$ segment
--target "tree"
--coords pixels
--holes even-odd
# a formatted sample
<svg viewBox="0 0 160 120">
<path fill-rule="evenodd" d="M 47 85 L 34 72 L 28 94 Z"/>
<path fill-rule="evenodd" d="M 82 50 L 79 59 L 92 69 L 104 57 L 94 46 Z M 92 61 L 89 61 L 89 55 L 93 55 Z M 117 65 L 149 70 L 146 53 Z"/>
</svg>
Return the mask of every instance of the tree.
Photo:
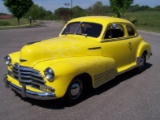
<svg viewBox="0 0 160 120">
<path fill-rule="evenodd" d="M 118 17 L 121 17 L 127 10 L 133 2 L 135 0 L 110 0 L 110 4 L 112 9 L 114 13 L 116 13 Z"/>
<path fill-rule="evenodd" d="M 38 18 L 38 20 L 51 19 L 52 13 L 53 12 L 49 11 L 46 10 L 42 7 L 35 4 L 33 5 L 32 6 L 29 10 L 25 15 L 26 19 L 27 18 L 30 16 L 31 16 L 33 20 L 37 20 Z"/>
<path fill-rule="evenodd" d="M 159 5 L 154 8 L 156 11 L 160 11 L 160 5 Z"/>
<path fill-rule="evenodd" d="M 73 16 L 73 18 L 85 16 L 86 15 L 86 11 L 80 7 L 78 6 L 76 6 L 72 8 L 73 14 L 72 18 Z"/>
<path fill-rule="evenodd" d="M 103 6 L 104 14 L 108 13 L 112 13 L 112 10 L 110 6 L 106 5 Z"/>
<path fill-rule="evenodd" d="M 54 19 L 53 18 L 52 12 L 48 10 L 47 12 L 46 10 L 46 14 L 45 19 L 50 20 Z"/>
<path fill-rule="evenodd" d="M 144 6 L 140 6 L 139 11 L 147 11 L 151 9 L 149 6 L 145 5 Z"/>
<path fill-rule="evenodd" d="M 103 5 L 101 1 L 97 1 L 91 8 L 91 10 L 92 14 L 96 15 L 100 15 L 104 14 L 104 12 Z"/>
<path fill-rule="evenodd" d="M 33 4 L 33 1 L 31 0 L 3 0 L 4 2 L 4 4 L 12 14 L 16 17 L 18 21 L 18 25 L 20 25 L 20 20 L 29 9 Z"/>
<path fill-rule="evenodd" d="M 0 15 L 8 15 L 5 13 L 0 13 Z"/>
<path fill-rule="evenodd" d="M 39 19 L 39 6 L 35 4 L 33 6 L 32 4 L 32 8 L 31 6 L 29 10 L 25 15 L 25 16 L 27 19 L 30 15 L 31 16 L 33 20 Z"/>
<path fill-rule="evenodd" d="M 136 4 L 131 6 L 130 7 L 128 10 L 128 12 L 134 12 L 139 11 L 140 6 L 138 5 L 140 4 Z"/>
<path fill-rule="evenodd" d="M 55 20 L 56 19 L 61 19 L 61 18 L 65 20 L 66 21 L 70 18 L 71 14 L 71 10 L 69 8 L 65 8 L 61 7 L 59 8 L 54 11 L 54 16 L 53 14 Z"/>
</svg>

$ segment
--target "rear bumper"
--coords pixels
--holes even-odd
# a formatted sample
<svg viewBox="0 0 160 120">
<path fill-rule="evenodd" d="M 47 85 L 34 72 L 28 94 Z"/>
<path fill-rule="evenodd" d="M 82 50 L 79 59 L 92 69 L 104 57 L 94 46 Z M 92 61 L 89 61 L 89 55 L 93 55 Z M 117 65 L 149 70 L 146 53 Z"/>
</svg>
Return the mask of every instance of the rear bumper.
<svg viewBox="0 0 160 120">
<path fill-rule="evenodd" d="M 4 79 L 5 87 L 7 88 L 11 88 L 11 89 L 19 94 L 23 97 L 26 97 L 39 100 L 51 100 L 56 99 L 56 97 L 54 93 L 52 92 L 44 92 L 46 91 L 42 92 L 36 92 L 28 90 L 26 90 L 26 85 L 22 85 L 22 88 L 19 87 L 15 85 L 10 82 L 8 82 L 7 77 L 5 74 Z"/>
</svg>

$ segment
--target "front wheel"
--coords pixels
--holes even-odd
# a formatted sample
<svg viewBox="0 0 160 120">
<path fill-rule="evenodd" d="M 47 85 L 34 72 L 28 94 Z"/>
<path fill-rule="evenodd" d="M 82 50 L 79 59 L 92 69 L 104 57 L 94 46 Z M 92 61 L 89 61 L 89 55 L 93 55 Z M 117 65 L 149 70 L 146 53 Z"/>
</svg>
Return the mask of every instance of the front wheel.
<svg viewBox="0 0 160 120">
<path fill-rule="evenodd" d="M 139 74 L 140 73 L 145 69 L 146 65 L 146 53 L 143 53 L 140 59 L 140 66 L 137 67 L 136 70 Z"/>
<path fill-rule="evenodd" d="M 81 99 L 82 101 L 82 99 L 84 96 L 85 90 L 85 86 L 84 82 L 81 77 L 76 77 L 70 84 L 64 98 L 66 104 L 67 102 L 68 105 L 72 105 L 78 103 Z"/>
</svg>

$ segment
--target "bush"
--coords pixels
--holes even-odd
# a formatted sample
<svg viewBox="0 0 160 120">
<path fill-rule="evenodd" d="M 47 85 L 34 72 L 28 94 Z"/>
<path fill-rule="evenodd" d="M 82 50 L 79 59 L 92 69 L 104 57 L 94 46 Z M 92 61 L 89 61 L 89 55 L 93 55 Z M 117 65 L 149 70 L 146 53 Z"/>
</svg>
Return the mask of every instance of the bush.
<svg viewBox="0 0 160 120">
<path fill-rule="evenodd" d="M 0 21 L 0 26 L 7 26 L 11 25 L 9 22 L 5 21 Z"/>
<path fill-rule="evenodd" d="M 139 21 L 138 20 L 136 17 L 132 17 L 132 18 L 127 19 L 134 24 L 135 24 Z"/>
</svg>

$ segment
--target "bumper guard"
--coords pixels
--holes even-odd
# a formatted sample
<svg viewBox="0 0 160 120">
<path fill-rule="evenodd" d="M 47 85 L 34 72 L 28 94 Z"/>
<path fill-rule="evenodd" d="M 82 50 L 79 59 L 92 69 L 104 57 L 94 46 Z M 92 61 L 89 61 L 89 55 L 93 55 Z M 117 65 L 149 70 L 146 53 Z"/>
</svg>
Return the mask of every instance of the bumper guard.
<svg viewBox="0 0 160 120">
<path fill-rule="evenodd" d="M 25 98 L 26 97 L 35 99 L 40 100 L 51 100 L 56 99 L 56 97 L 54 93 L 50 92 L 44 92 L 46 91 L 42 92 L 35 92 L 27 90 L 26 89 L 26 85 L 23 84 L 21 89 L 20 87 L 19 87 L 9 82 L 8 83 L 7 76 L 6 74 L 4 77 L 5 88 L 6 87 L 7 88 L 11 88 L 11 89 L 19 94 L 23 97 Z"/>
</svg>

